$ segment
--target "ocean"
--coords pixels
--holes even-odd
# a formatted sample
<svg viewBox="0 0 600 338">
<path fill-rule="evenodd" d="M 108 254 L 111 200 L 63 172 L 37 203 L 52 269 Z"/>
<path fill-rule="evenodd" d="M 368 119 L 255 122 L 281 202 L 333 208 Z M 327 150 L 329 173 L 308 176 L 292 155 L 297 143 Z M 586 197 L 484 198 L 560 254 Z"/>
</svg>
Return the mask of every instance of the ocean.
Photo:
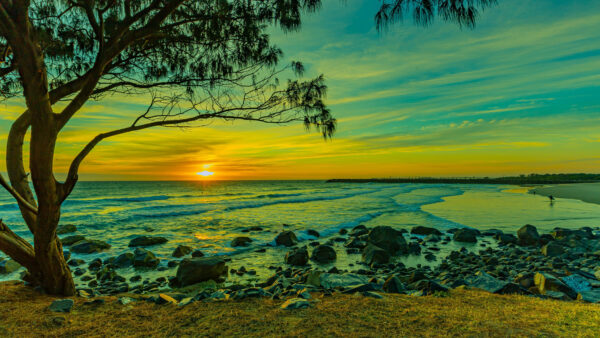
<svg viewBox="0 0 600 338">
<path fill-rule="evenodd" d="M 162 259 L 161 266 L 165 266 L 177 244 L 185 244 L 202 251 L 207 255 L 229 255 L 234 265 L 256 270 L 258 278 L 269 273 L 268 266 L 282 264 L 286 248 L 271 248 L 275 236 L 282 230 L 293 230 L 299 239 L 307 242 L 335 237 L 341 228 L 351 228 L 360 224 L 368 226 L 387 225 L 400 229 L 421 225 L 445 230 L 458 227 L 471 227 L 479 229 L 498 229 L 512 233 L 525 224 L 533 224 L 543 233 L 557 227 L 572 228 L 600 226 L 600 206 L 575 200 L 559 199 L 552 205 L 546 197 L 528 194 L 526 188 L 500 185 L 332 183 L 321 181 L 200 181 L 196 182 L 79 182 L 73 193 L 63 205 L 61 224 L 75 224 L 79 235 L 108 242 L 113 248 L 100 254 L 74 256 L 88 261 L 96 257 L 105 258 L 132 251 L 127 245 L 131 239 L 140 235 L 162 236 L 168 238 L 168 243 L 148 248 Z M 1 217 L 16 233 L 31 241 L 32 237 L 22 222 L 16 205 L 6 192 L 0 196 Z M 237 236 L 248 236 L 253 240 L 252 246 L 245 248 L 231 248 L 230 241 Z M 353 266 L 357 258 L 344 254 L 342 245 L 336 267 Z M 308 228 L 318 231 L 322 237 L 317 239 L 307 234 Z M 243 232 L 247 228 L 259 226 L 263 231 Z M 13 275 L 0 275 L 0 280 L 15 279 Z M 410 264 L 420 264 L 425 262 L 417 258 L 411 260 Z M 268 248 L 267 252 L 255 252 L 259 248 Z M 122 273 L 126 275 L 137 273 L 132 270 Z M 169 269 L 164 275 L 175 275 Z"/>
</svg>

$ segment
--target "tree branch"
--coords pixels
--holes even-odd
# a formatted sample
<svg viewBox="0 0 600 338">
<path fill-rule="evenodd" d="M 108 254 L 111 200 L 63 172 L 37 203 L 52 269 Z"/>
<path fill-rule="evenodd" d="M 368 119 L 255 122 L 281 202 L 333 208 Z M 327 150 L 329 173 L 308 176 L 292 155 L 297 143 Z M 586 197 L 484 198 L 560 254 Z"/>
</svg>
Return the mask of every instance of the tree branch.
<svg viewBox="0 0 600 338">
<path fill-rule="evenodd" d="M 0 175 L 0 185 L 2 185 L 19 203 L 23 205 L 30 211 L 36 214 L 38 213 L 38 212 L 37 208 L 32 205 L 26 200 L 16 191 L 9 185 L 1 174 Z"/>
</svg>

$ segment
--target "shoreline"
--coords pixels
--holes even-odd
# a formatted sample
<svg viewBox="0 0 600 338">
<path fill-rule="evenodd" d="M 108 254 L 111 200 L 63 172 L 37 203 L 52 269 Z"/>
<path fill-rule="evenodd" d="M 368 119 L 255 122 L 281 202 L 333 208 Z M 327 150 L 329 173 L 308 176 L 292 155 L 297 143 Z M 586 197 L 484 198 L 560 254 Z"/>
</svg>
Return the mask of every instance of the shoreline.
<svg viewBox="0 0 600 338">
<path fill-rule="evenodd" d="M 554 197 L 579 200 L 584 202 L 596 204 L 600 204 L 600 183 L 580 183 L 576 184 L 563 184 L 540 187 L 535 188 L 530 190 L 529 193 L 535 193 L 544 196 L 548 196 L 552 195 Z"/>
</svg>

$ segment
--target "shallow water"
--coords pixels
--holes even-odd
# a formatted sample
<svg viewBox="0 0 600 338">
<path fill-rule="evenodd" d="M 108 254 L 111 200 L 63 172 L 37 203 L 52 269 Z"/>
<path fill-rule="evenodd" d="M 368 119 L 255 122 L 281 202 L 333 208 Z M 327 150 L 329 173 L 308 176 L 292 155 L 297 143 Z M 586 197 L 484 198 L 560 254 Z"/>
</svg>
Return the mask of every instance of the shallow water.
<svg viewBox="0 0 600 338">
<path fill-rule="evenodd" d="M 113 246 L 109 251 L 99 254 L 78 256 L 87 260 L 97 257 L 108 257 L 132 250 L 126 246 L 131 239 L 140 235 L 154 235 L 168 237 L 169 243 L 149 248 L 161 258 L 168 259 L 176 245 L 185 244 L 201 250 L 206 254 L 231 255 L 234 259 L 259 272 L 266 272 L 268 265 L 281 263 L 285 248 L 273 248 L 264 253 L 255 253 L 254 248 L 272 244 L 276 233 L 284 229 L 294 230 L 300 239 L 315 240 L 304 231 L 310 228 L 319 231 L 323 237 L 333 236 L 342 228 L 350 228 L 359 224 L 370 226 L 387 225 L 400 229 L 421 225 L 444 229 L 466 226 L 481 229 L 497 228 L 512 233 L 525 224 L 533 224 L 544 233 L 557 226 L 568 228 L 600 225 L 600 206 L 575 200 L 559 199 L 551 206 L 545 197 L 527 194 L 527 189 L 512 186 L 437 184 L 376 184 L 326 183 L 321 181 L 230 181 L 226 182 L 80 182 L 71 196 L 64 204 L 61 224 L 75 224 L 78 229 L 77 234 L 106 241 Z M 16 205 L 5 192 L 0 198 L 0 209 L 4 222 L 20 235 L 31 241 L 31 236 L 21 221 Z M 247 235 L 253 239 L 253 247 L 243 249 L 231 248 L 229 244 L 233 237 Z M 335 266 L 351 264 L 356 261 L 356 257 L 347 257 L 342 250 L 337 250 L 340 256 Z M 245 233 L 241 230 L 253 226 L 261 226 L 266 231 Z M 0 276 L 1 281 L 15 276 Z"/>
</svg>

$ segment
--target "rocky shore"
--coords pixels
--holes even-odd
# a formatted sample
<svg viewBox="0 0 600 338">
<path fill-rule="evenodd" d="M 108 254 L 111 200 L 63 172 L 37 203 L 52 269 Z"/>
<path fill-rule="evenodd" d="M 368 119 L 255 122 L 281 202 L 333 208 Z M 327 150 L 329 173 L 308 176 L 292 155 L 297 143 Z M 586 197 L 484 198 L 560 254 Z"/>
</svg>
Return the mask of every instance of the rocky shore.
<svg viewBox="0 0 600 338">
<path fill-rule="evenodd" d="M 88 298 L 101 295 L 130 294 L 119 299 L 123 304 L 142 299 L 160 304 L 170 303 L 184 305 L 197 301 L 235 300 L 251 297 L 268 297 L 274 299 L 287 299 L 282 308 L 300 308 L 310 306 L 312 292 L 355 294 L 377 298 L 385 297 L 385 293 L 399 293 L 417 296 L 428 295 L 442 295 L 453 288 L 475 288 L 498 294 L 520 294 L 535 297 L 600 303 L 600 234 L 597 228 L 565 229 L 557 228 L 549 234 L 540 234 L 533 225 L 525 225 L 515 234 L 504 233 L 499 230 L 480 231 L 468 228 L 451 229 L 445 232 L 432 228 L 417 226 L 409 230 L 397 230 L 387 226 L 368 227 L 360 225 L 350 229 L 341 229 L 337 235 L 325 239 L 300 241 L 292 230 L 281 231 L 274 239 L 274 245 L 287 248 L 287 252 L 281 256 L 281 265 L 269 267 L 273 275 L 258 282 L 231 282 L 232 276 L 254 276 L 256 271 L 242 267 L 233 268 L 235 261 L 226 256 L 206 257 L 199 251 L 183 245 L 177 247 L 167 265 L 158 267 L 160 261 L 147 247 L 164 244 L 167 238 L 140 236 L 131 241 L 132 252 L 103 260 L 97 259 L 88 262 L 75 258 L 68 260 L 78 285 L 78 295 Z M 97 240 L 90 240 L 73 235 L 63 239 L 63 244 L 73 252 L 95 252 L 107 249 L 107 244 Z M 356 260 L 345 269 L 336 268 L 336 261 L 341 253 Z M 12 260 L 0 260 L 0 274 L 19 268 Z M 399 260 L 408 257 L 416 257 L 432 263 L 407 266 Z M 250 246 L 252 238 L 244 236 L 234 239 L 231 246 Z M 163 270 L 166 275 L 152 280 L 144 277 L 144 273 L 150 270 Z M 70 310 L 71 302 L 59 300 L 53 310 L 61 312 Z M 140 272 L 128 279 L 121 276 L 120 270 L 132 267 Z M 311 230 L 313 238 L 319 238 L 319 232 Z M 264 252 L 269 248 L 262 248 L 255 251 Z M 449 251 L 448 247 L 458 249 Z"/>
</svg>

